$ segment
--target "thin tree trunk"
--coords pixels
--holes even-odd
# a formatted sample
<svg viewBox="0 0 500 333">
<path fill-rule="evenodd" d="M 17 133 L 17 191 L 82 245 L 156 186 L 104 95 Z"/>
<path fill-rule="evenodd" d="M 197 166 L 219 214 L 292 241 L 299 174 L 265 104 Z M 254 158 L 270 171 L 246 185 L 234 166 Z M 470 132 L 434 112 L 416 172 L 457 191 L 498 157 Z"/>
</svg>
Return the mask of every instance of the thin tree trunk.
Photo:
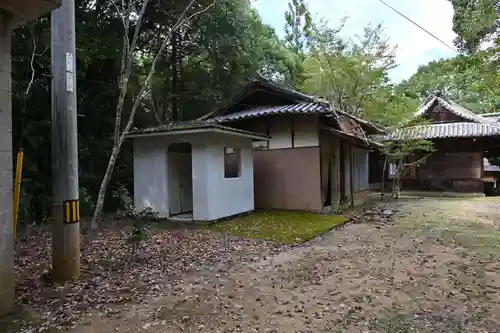
<svg viewBox="0 0 500 333">
<path fill-rule="evenodd" d="M 171 83 L 172 97 L 171 101 L 172 113 L 171 111 L 172 117 L 172 121 L 178 121 L 178 116 L 177 93 L 177 73 L 178 75 L 177 62 L 178 53 L 177 46 L 177 33 L 173 31 L 171 38 L 172 51 L 171 58 Z"/>
<path fill-rule="evenodd" d="M 91 224 L 91 229 L 95 231 L 98 227 L 97 219 L 102 211 L 106 192 L 111 179 L 112 174 L 123 143 L 126 136 L 129 132 L 135 118 L 136 113 L 145 92 L 148 87 L 155 72 L 157 63 L 163 54 L 170 40 L 172 33 L 176 31 L 182 24 L 193 17 L 206 11 L 217 3 L 215 2 L 201 10 L 189 16 L 186 15 L 197 0 L 192 0 L 186 7 L 176 23 L 169 32 L 170 36 L 165 37 L 158 52 L 153 59 L 150 70 L 146 79 L 143 83 L 139 92 L 135 99 L 127 124 L 119 136 L 117 141 L 113 148 L 104 177 L 101 184 Z M 136 30 L 132 44 L 135 48 L 135 41 L 137 40 L 138 30 L 142 20 L 142 15 L 145 11 L 148 0 L 144 0 L 143 6 L 141 10 L 141 14 L 137 23 Z M 129 65 L 132 61 L 133 49 L 129 47 Z M 130 75 L 130 70 L 128 70 L 126 75 Z M 120 113 L 120 120 L 121 118 L 121 111 Z"/>
<path fill-rule="evenodd" d="M 400 179 L 402 175 L 404 166 L 403 159 L 404 158 L 400 158 L 396 170 L 395 179 L 394 179 L 392 195 L 393 199 L 397 199 L 399 198 L 400 190 Z"/>
<path fill-rule="evenodd" d="M 132 0 L 128 0 L 127 9 L 123 18 L 124 30 L 121 64 L 121 70 L 119 83 L 120 87 L 120 94 L 118 100 L 116 111 L 114 134 L 114 147 L 117 147 L 120 134 L 121 123 L 124 103 L 127 92 L 129 78 L 130 78 L 133 60 L 133 53 L 136 46 L 139 33 L 142 23 L 142 19 L 145 13 L 149 0 L 144 0 L 134 31 L 134 35 L 131 44 L 129 39 L 130 19 L 132 8 Z"/>
<path fill-rule="evenodd" d="M 385 191 L 385 183 L 386 179 L 385 177 L 386 173 L 386 169 L 388 161 L 388 156 L 386 156 L 384 162 L 381 178 L 380 188 L 381 192 L 381 199 L 384 199 Z"/>
</svg>

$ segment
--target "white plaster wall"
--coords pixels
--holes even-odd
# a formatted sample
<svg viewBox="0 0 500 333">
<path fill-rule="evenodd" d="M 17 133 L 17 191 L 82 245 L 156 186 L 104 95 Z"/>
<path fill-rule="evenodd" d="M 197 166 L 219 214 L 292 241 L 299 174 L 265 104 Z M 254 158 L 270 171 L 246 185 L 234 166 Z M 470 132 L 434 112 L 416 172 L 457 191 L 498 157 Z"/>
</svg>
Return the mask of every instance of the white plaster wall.
<svg viewBox="0 0 500 333">
<path fill-rule="evenodd" d="M 192 146 L 193 208 L 193 220 L 208 221 L 254 210 L 252 139 L 219 134 L 207 133 L 179 137 L 150 137 L 134 139 L 134 197 L 136 208 L 140 210 L 149 207 L 163 218 L 169 218 L 168 174 L 167 170 L 168 156 L 167 152 L 169 144 L 177 142 L 190 142 Z M 241 148 L 241 176 L 238 178 L 224 179 L 224 147 Z"/>
<path fill-rule="evenodd" d="M 207 148 L 211 163 L 207 163 L 208 167 L 208 182 L 209 216 L 209 220 L 213 220 L 254 210 L 253 158 L 252 151 L 252 143 L 250 139 L 231 137 L 229 136 L 225 137 L 220 136 L 210 138 L 210 143 Z M 224 178 L 224 147 L 241 148 L 241 154 L 240 177 L 236 178 Z"/>
<path fill-rule="evenodd" d="M 277 149 L 292 148 L 292 141 L 291 128 L 292 126 L 290 117 L 278 117 L 270 119 L 269 134 L 271 137 L 269 144 L 269 149 Z"/>
<path fill-rule="evenodd" d="M 160 144 L 149 139 L 136 139 L 134 142 L 134 197 L 135 207 L 138 211 L 149 208 L 158 213 L 160 217 L 164 218 L 169 217 L 167 182 L 167 161 L 166 146 Z"/>
<path fill-rule="evenodd" d="M 196 221 L 210 221 L 210 210 L 208 194 L 208 170 L 210 157 L 210 153 L 208 147 L 209 145 L 199 141 L 193 140 L 192 145 L 192 161 L 193 183 L 193 219 Z M 203 138 L 198 138 L 199 140 L 203 140 Z"/>
<path fill-rule="evenodd" d="M 271 138 L 268 145 L 269 149 L 282 149 L 319 146 L 319 133 L 317 121 L 317 117 L 308 115 L 302 115 L 268 117 L 264 117 L 253 122 L 249 130 L 266 135 L 269 135 Z M 265 145 L 263 142 L 254 142 L 254 147 Z M 293 142 L 292 139 L 292 127 L 293 129 Z M 269 129 L 269 133 L 267 133 L 267 129 Z"/>
<path fill-rule="evenodd" d="M 296 116 L 294 119 L 294 147 L 306 147 L 319 146 L 319 134 L 317 121 L 317 117 L 305 116 Z"/>
<path fill-rule="evenodd" d="M 206 164 L 207 158 L 206 140 L 201 136 L 185 135 L 187 136 L 166 137 L 168 136 L 147 137 L 134 139 L 134 200 L 136 209 L 141 210 L 147 207 L 158 213 L 160 217 L 165 218 L 170 217 L 169 206 L 168 179 L 168 148 L 171 143 L 178 143 L 187 142 L 191 143 L 192 152 L 193 202 L 193 218 L 196 220 L 205 220 L 209 215 L 208 211 L 206 178 L 207 170 Z"/>
</svg>

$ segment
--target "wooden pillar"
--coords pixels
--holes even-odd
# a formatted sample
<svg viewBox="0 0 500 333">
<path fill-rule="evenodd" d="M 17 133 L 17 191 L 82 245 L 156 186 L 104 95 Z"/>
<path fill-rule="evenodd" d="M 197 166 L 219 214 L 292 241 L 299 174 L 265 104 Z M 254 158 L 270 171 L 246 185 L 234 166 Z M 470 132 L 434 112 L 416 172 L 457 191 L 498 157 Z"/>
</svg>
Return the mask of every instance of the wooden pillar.
<svg viewBox="0 0 500 333">
<path fill-rule="evenodd" d="M 350 185 L 349 183 L 350 195 L 350 206 L 354 208 L 354 188 L 353 184 L 354 170 L 354 154 L 353 145 L 349 143 L 349 167 L 350 165 L 349 172 L 349 179 Z"/>
<path fill-rule="evenodd" d="M 352 188 L 352 153 L 351 144 L 347 141 L 342 142 L 342 143 L 345 154 L 344 155 L 344 159 L 343 163 L 345 164 L 344 171 L 345 169 L 345 178 L 344 176 L 345 185 L 344 183 L 345 189 L 345 196 L 346 202 L 349 206 L 352 205 L 353 198 L 352 197 L 353 193 Z"/>
<path fill-rule="evenodd" d="M 333 210 L 338 211 L 341 209 L 341 194 L 340 185 L 341 187 L 340 181 L 341 177 L 340 176 L 340 162 L 341 164 L 340 156 L 341 158 L 340 149 L 340 140 L 335 137 L 333 145 L 333 165 L 331 171 L 332 173 L 331 177 L 332 181 L 331 185 L 332 187 L 332 204 Z"/>
</svg>

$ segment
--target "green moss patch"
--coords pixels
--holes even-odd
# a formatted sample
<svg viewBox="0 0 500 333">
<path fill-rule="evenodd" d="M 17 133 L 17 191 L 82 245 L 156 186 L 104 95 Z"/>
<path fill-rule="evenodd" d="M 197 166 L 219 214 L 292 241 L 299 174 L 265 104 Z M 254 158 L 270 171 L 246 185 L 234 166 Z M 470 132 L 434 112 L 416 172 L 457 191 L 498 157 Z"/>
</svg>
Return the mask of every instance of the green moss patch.
<svg viewBox="0 0 500 333">
<path fill-rule="evenodd" d="M 296 244 L 305 242 L 337 226 L 344 224 L 348 222 L 348 218 L 341 216 L 321 215 L 316 213 L 306 212 L 274 211 L 267 211 L 263 212 L 256 212 L 251 214 L 220 222 L 207 226 L 211 230 L 232 234 L 241 237 L 255 238 L 267 240 L 283 244 Z"/>
</svg>

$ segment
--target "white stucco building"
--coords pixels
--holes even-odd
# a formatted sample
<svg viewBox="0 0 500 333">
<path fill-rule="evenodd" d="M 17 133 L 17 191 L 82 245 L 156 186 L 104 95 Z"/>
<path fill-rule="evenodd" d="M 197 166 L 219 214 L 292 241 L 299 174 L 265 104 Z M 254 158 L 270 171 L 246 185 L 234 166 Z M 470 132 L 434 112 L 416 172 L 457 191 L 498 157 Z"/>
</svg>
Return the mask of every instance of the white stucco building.
<svg viewBox="0 0 500 333">
<path fill-rule="evenodd" d="M 266 140 L 268 137 L 259 134 L 218 125 L 200 124 L 192 123 L 188 125 L 180 123 L 174 128 L 161 127 L 135 132 L 128 137 L 134 139 L 134 200 L 137 211 L 149 208 L 159 214 L 159 217 L 184 220 L 210 221 L 254 210 L 254 196 L 252 140 Z"/>
<path fill-rule="evenodd" d="M 368 153 L 372 146 L 365 134 L 379 133 L 379 129 L 363 120 L 336 110 L 326 102 L 305 94 L 284 88 L 258 75 L 227 105 L 191 122 L 178 123 L 134 131 L 128 137 L 134 139 L 134 193 L 136 209 L 150 208 L 164 218 L 183 220 L 211 221 L 258 209 L 274 209 L 318 211 L 330 211 L 363 203 L 369 195 L 368 170 Z"/>
</svg>

